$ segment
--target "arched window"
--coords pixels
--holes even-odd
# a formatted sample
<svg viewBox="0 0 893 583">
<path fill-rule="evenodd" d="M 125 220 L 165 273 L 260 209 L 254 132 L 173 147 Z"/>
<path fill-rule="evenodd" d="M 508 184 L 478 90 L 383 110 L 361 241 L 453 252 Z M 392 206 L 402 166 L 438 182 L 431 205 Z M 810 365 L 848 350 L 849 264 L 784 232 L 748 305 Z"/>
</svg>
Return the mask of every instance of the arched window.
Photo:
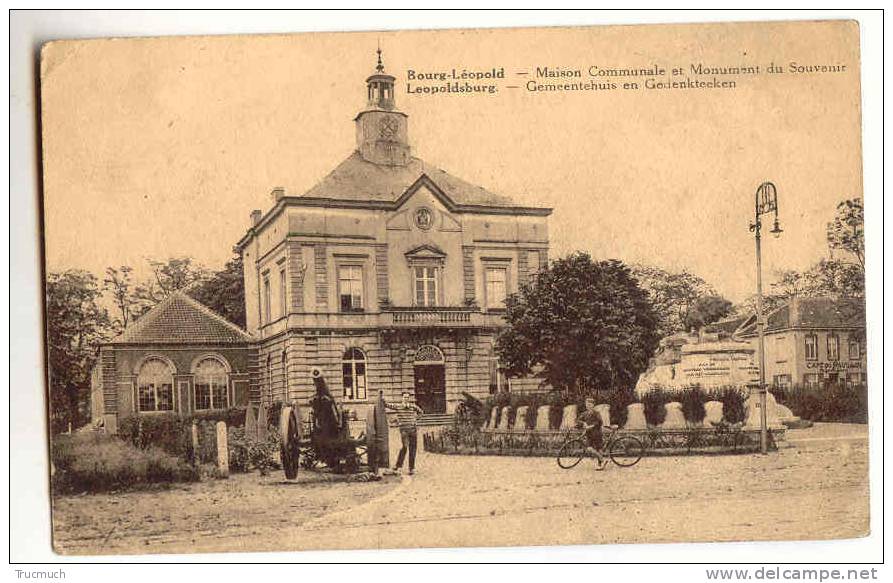
<svg viewBox="0 0 893 583">
<path fill-rule="evenodd" d="M 229 407 L 228 392 L 228 377 L 226 367 L 217 359 L 209 357 L 201 360 L 194 368 L 195 379 L 194 384 L 196 410 L 223 409 Z"/>
<path fill-rule="evenodd" d="M 159 358 L 149 358 L 140 367 L 137 379 L 138 397 L 138 407 L 140 412 L 159 411 L 172 411 L 174 407 L 173 400 L 173 375 L 170 366 L 163 360 Z"/>
<path fill-rule="evenodd" d="M 343 396 L 345 400 L 365 400 L 367 396 L 366 371 L 366 358 L 363 352 L 357 348 L 350 348 L 344 354 L 342 362 L 343 380 Z"/>
</svg>

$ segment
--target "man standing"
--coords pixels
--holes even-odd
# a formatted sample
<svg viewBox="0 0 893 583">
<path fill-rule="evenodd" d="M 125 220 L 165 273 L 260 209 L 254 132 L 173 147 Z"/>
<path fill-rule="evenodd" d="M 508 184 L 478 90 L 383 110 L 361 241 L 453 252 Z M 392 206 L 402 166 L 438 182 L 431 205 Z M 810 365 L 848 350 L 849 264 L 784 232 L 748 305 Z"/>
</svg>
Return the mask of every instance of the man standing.
<svg viewBox="0 0 893 583">
<path fill-rule="evenodd" d="M 401 470 L 408 449 L 409 457 L 409 474 L 414 475 L 415 460 L 417 447 L 417 415 L 423 412 L 422 409 L 410 401 L 410 394 L 407 390 L 402 393 L 402 399 L 401 403 L 397 404 L 386 403 L 386 408 L 397 412 L 397 420 L 401 436 L 401 442 L 402 446 L 395 465 L 394 470 Z"/>
</svg>

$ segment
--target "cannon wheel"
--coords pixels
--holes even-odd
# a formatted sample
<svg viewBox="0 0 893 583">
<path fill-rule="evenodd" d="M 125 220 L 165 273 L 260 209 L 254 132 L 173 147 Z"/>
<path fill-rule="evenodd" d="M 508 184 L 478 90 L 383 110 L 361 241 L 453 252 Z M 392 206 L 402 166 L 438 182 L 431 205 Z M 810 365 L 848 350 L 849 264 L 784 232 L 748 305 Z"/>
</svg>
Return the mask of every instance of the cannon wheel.
<svg viewBox="0 0 893 583">
<path fill-rule="evenodd" d="M 285 474 L 287 480 L 295 479 L 297 476 L 300 458 L 301 425 L 298 416 L 300 412 L 298 407 L 283 406 L 280 415 L 279 431 L 280 435 L 280 451 L 282 464 Z"/>
</svg>

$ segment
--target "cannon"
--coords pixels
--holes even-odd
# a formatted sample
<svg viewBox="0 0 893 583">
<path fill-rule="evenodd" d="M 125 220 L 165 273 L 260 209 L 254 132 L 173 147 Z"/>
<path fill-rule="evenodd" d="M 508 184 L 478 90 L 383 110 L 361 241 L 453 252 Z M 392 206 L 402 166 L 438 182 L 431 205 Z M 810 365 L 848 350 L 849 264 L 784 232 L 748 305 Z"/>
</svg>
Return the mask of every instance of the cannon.
<svg viewBox="0 0 893 583">
<path fill-rule="evenodd" d="M 387 423 L 385 413 L 383 394 L 379 393 L 379 401 L 367 415 L 365 430 L 357 437 L 351 437 L 349 430 L 349 415 L 334 398 L 328 388 L 322 370 L 317 366 L 310 370 L 316 392 L 309 402 L 311 412 L 306 432 L 302 426 L 300 408 L 297 404 L 283 406 L 280 416 L 280 450 L 282 465 L 287 479 L 295 479 L 299 468 L 312 469 L 321 463 L 339 473 L 355 473 L 363 466 L 374 472 L 378 467 L 388 467 Z"/>
</svg>

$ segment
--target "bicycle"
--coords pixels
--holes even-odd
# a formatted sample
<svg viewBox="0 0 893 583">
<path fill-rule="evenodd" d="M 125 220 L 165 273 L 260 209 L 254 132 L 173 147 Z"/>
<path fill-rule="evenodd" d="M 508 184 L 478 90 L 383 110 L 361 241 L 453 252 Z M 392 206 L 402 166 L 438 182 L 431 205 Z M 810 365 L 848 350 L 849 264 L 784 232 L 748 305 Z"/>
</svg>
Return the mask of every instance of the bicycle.
<svg viewBox="0 0 893 583">
<path fill-rule="evenodd" d="M 631 467 L 640 461 L 645 449 L 641 440 L 635 436 L 618 434 L 619 426 L 613 425 L 602 428 L 608 430 L 603 448 L 598 453 L 602 458 L 607 457 L 620 467 Z M 569 434 L 559 450 L 556 461 L 561 468 L 570 469 L 578 465 L 583 457 L 594 457 L 588 450 L 589 446 L 586 436 L 586 428 L 579 432 Z"/>
</svg>

